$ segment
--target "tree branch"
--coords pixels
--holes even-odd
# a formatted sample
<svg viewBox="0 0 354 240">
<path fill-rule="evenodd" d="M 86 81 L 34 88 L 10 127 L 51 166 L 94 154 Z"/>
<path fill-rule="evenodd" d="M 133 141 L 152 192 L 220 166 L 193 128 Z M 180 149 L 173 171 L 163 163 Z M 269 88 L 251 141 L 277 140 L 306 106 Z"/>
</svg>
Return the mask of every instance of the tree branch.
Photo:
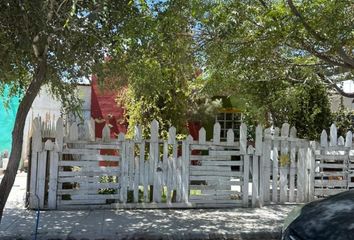
<svg viewBox="0 0 354 240">
<path fill-rule="evenodd" d="M 338 84 L 334 82 L 328 78 L 323 74 L 321 73 L 317 73 L 317 74 L 320 78 L 323 81 L 328 84 L 329 84 L 329 86 L 333 88 L 342 96 L 349 98 L 354 98 L 354 93 L 348 93 L 346 92 L 341 88 L 337 85 Z"/>
<path fill-rule="evenodd" d="M 265 1 L 261 0 L 259 0 L 260 4 L 264 7 L 268 9 L 268 7 Z"/>
<path fill-rule="evenodd" d="M 354 68 L 354 59 L 347 55 L 348 54 L 344 51 L 343 47 L 339 47 L 337 51 L 339 55 L 343 60 L 345 62 L 349 65 L 350 65 L 353 70 Z"/>
<path fill-rule="evenodd" d="M 350 66 L 344 62 L 340 62 L 335 60 L 328 56 L 315 50 L 312 46 L 310 46 L 304 42 L 305 41 L 300 40 L 302 44 L 303 48 L 315 56 L 324 61 L 332 65 L 337 66 L 339 66 L 348 69 L 348 68 L 351 69 L 351 66 Z"/>
<path fill-rule="evenodd" d="M 306 30 L 307 31 L 317 40 L 322 42 L 326 42 L 326 39 L 324 38 L 320 35 L 313 29 L 311 27 L 306 21 L 302 15 L 298 10 L 295 5 L 294 5 L 292 0 L 287 0 L 287 1 L 292 13 L 297 17 L 299 18 L 302 24 Z"/>
<path fill-rule="evenodd" d="M 324 43 L 329 41 L 317 32 L 307 23 L 305 19 L 299 11 L 294 4 L 292 0 L 287 0 L 287 2 L 290 8 L 292 13 L 297 17 L 298 17 L 307 32 L 311 34 L 316 40 Z M 344 63 L 342 66 L 343 67 L 351 69 L 354 69 L 354 59 L 347 55 L 343 48 L 343 46 L 339 46 L 336 50 L 336 51 L 341 58 Z M 328 58 L 322 58 L 322 60 L 327 61 Z M 319 57 L 318 55 L 315 56 Z"/>
</svg>

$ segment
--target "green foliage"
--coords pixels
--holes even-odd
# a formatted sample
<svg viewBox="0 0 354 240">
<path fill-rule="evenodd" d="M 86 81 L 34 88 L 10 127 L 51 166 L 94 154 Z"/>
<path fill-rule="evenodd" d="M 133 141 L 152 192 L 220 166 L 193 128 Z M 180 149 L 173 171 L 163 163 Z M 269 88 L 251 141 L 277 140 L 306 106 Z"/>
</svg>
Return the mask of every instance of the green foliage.
<svg viewBox="0 0 354 240">
<path fill-rule="evenodd" d="M 45 79 L 42 84 L 46 83 L 50 86 L 52 94 L 58 98 L 68 110 L 77 110 L 80 104 L 74 90 L 76 85 L 91 74 L 96 63 L 103 60 L 104 50 L 111 42 L 113 30 L 118 31 L 136 14 L 137 8 L 130 5 L 128 0 L 123 0 L 111 2 L 103 0 L 98 3 L 94 1 L 73 1 L 39 0 L 9 1 L 5 0 L 0 2 L 0 41 L 1 45 L 0 54 L 0 92 L 3 92 L 5 85 L 11 88 L 9 97 L 21 94 L 25 94 L 31 82 L 35 80 L 40 68 Z"/>
<path fill-rule="evenodd" d="M 341 102 L 339 110 L 334 113 L 333 116 L 333 121 L 336 125 L 338 133 L 338 136 L 344 136 L 346 135 L 347 131 L 354 131 L 352 121 L 353 113 L 347 110 L 344 106 L 343 102 L 343 98 L 341 98 Z"/>
<path fill-rule="evenodd" d="M 334 83 L 353 78 L 354 68 L 353 53 L 354 34 L 353 29 L 354 11 L 353 4 L 346 1 L 293 1 L 281 1 L 208 1 L 203 14 L 199 14 L 200 30 L 199 36 L 204 54 L 206 70 L 208 77 L 207 91 L 215 94 L 238 95 L 243 103 L 243 111 L 248 124 L 255 126 L 259 123 L 268 126 L 272 123 L 278 126 L 285 121 L 297 127 L 299 136 L 317 140 L 322 128 L 328 128 L 332 119 L 329 107 L 328 92 L 325 84 L 344 94 Z M 353 98 L 354 94 L 348 94 Z"/>
<path fill-rule="evenodd" d="M 305 84 L 292 84 L 285 82 L 275 85 L 268 82 L 260 83 L 255 83 L 251 85 L 254 92 L 249 88 L 245 89 L 248 93 L 245 111 L 245 120 L 253 129 L 259 122 L 267 127 L 271 124 L 274 124 L 274 126 L 281 127 L 282 123 L 287 122 L 292 126 L 296 127 L 298 137 L 314 140 L 318 140 L 322 130 L 328 128 L 332 122 L 332 112 L 331 114 L 327 90 L 323 83 L 314 80 L 310 81 Z M 258 96 L 257 92 L 263 92 Z"/>
<path fill-rule="evenodd" d="M 323 75 L 320 80 L 332 83 L 353 77 L 354 64 L 353 53 L 354 33 L 352 29 L 354 16 L 353 4 L 346 1 L 324 1 L 320 0 L 296 2 L 294 7 L 291 0 L 286 1 L 223 1 L 216 3 L 211 3 L 209 8 L 201 20 L 202 24 L 200 38 L 207 39 L 203 45 L 207 58 L 207 68 L 210 73 L 213 84 L 222 91 L 225 89 L 231 91 L 238 89 L 239 84 L 247 84 L 252 81 L 286 81 L 303 82 L 307 79 L 313 79 Z"/>
<path fill-rule="evenodd" d="M 196 83 L 199 70 L 195 53 L 195 40 L 193 36 L 192 29 L 195 24 L 193 17 L 193 3 L 186 1 L 175 0 L 157 3 L 147 8 L 143 7 L 141 11 L 142 17 L 134 22 L 131 28 L 127 29 L 131 34 L 129 39 L 119 38 L 120 33 L 117 33 L 117 39 L 110 54 L 111 58 L 105 65 L 105 70 L 100 75 L 104 85 L 110 87 L 114 86 L 118 89 L 125 87 L 126 91 L 119 91 L 119 104 L 125 106 L 129 125 L 128 134 L 132 135 L 135 124 L 143 127 L 144 135 L 148 135 L 150 122 L 155 118 L 159 123 L 161 128 L 165 134 L 170 126 L 175 126 L 178 133 L 187 133 L 186 129 L 187 121 L 191 115 L 195 115 L 195 111 L 190 109 L 200 106 L 207 108 L 209 103 L 205 95 L 201 94 L 203 85 L 200 81 Z"/>
</svg>

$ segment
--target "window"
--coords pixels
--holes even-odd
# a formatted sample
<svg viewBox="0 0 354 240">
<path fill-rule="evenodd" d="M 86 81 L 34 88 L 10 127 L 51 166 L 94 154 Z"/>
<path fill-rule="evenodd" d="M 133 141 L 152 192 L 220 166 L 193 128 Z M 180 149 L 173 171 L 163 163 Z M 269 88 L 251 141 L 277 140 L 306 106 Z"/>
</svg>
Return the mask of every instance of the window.
<svg viewBox="0 0 354 240">
<path fill-rule="evenodd" d="M 216 117 L 216 122 L 220 122 L 219 123 L 221 127 L 220 139 L 222 140 L 226 140 L 227 136 L 227 131 L 231 128 L 234 132 L 235 139 L 238 139 L 239 137 L 239 130 L 242 120 L 242 114 L 239 112 L 220 112 Z"/>
</svg>

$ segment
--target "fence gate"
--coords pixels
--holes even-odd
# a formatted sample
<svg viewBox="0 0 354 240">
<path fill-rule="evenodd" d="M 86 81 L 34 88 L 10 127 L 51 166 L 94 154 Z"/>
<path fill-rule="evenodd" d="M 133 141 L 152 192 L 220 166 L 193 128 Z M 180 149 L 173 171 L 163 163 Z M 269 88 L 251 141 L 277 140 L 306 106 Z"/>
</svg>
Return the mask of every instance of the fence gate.
<svg viewBox="0 0 354 240">
<path fill-rule="evenodd" d="M 341 135 L 338 139 L 337 136 L 337 127 L 333 124 L 331 125 L 329 139 L 325 130 L 322 131 L 320 144 L 316 147 L 315 168 L 315 176 L 314 180 L 315 184 L 314 195 L 317 197 L 324 197 L 342 192 L 350 189 L 354 187 L 354 168 L 353 166 L 354 158 L 352 150 L 352 132 L 347 132 L 345 140 Z"/>
<path fill-rule="evenodd" d="M 189 201 L 201 207 L 207 206 L 211 207 L 220 207 L 225 206 L 234 207 L 243 205 L 243 197 L 245 200 L 245 206 L 248 206 L 248 177 L 244 179 L 245 176 L 244 171 L 249 172 L 249 168 L 244 169 L 244 158 L 240 151 L 239 142 L 234 142 L 234 132 L 230 129 L 227 133 L 227 140 L 223 142 L 220 139 L 220 125 L 215 123 L 213 141 L 206 141 L 206 133 L 204 127 L 199 130 L 199 140 L 190 144 L 190 158 L 191 162 L 190 167 L 190 183 L 189 187 L 190 191 Z M 244 142 L 243 147 L 246 143 L 246 137 L 243 131 L 240 137 L 240 142 Z M 243 186 L 245 182 L 246 187 Z"/>
</svg>

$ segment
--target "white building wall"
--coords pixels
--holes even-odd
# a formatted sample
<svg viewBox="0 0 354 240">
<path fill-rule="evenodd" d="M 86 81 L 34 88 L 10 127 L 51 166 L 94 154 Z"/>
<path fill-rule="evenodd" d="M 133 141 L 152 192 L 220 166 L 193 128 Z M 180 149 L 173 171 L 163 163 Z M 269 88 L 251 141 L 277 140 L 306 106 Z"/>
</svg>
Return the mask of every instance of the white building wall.
<svg viewBox="0 0 354 240">
<path fill-rule="evenodd" d="M 62 105 L 60 101 L 51 96 L 48 90 L 48 86 L 43 86 L 38 95 L 35 99 L 27 116 L 24 131 L 24 142 L 22 152 L 22 160 L 27 159 L 29 147 L 29 139 L 31 128 L 32 120 L 36 117 L 41 117 L 42 120 L 50 121 L 55 123 L 58 118 L 61 117 L 67 118 L 64 116 L 62 116 Z M 83 119 L 90 119 L 91 115 L 91 85 L 78 85 L 78 93 L 79 97 L 83 100 L 83 104 L 82 108 L 83 112 Z"/>
</svg>

